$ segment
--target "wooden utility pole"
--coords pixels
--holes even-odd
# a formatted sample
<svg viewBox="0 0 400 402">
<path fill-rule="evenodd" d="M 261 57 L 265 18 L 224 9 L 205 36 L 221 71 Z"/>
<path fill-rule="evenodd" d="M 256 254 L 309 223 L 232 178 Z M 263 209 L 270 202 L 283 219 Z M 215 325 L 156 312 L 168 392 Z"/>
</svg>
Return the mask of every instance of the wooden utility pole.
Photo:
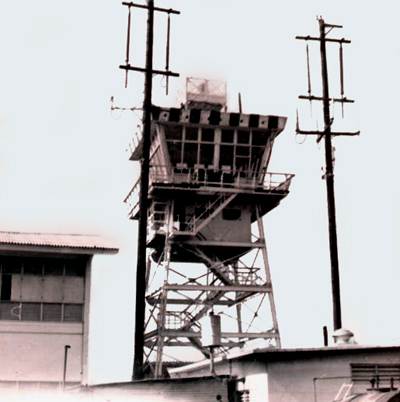
<svg viewBox="0 0 400 402">
<path fill-rule="evenodd" d="M 161 71 L 153 69 L 153 47 L 154 25 L 154 11 L 177 14 L 181 13 L 171 9 L 154 8 L 154 0 L 147 0 L 147 6 L 124 2 L 122 4 L 129 7 L 129 14 L 126 65 L 120 65 L 121 69 L 136 71 L 144 73 L 145 77 L 143 111 L 143 117 L 142 119 L 143 127 L 140 186 L 138 244 L 137 249 L 136 294 L 135 323 L 133 378 L 138 381 L 144 377 L 144 369 L 143 365 L 144 355 L 145 299 L 146 284 L 147 246 L 147 215 L 150 161 L 151 129 L 152 89 L 152 82 L 153 74 L 162 74 L 160 75 L 179 77 L 179 74 L 173 73 L 167 70 Z M 148 9 L 146 54 L 146 63 L 145 68 L 134 67 L 129 64 L 130 22 L 130 7 L 144 8 Z M 169 43 L 167 43 L 167 60 L 169 60 Z"/>
<path fill-rule="evenodd" d="M 146 63 L 144 95 L 143 134 L 143 150 L 141 163 L 140 208 L 138 239 L 136 283 L 136 300 L 135 323 L 134 359 L 133 370 L 133 379 L 139 379 L 143 378 L 143 361 L 144 339 L 145 311 L 145 290 L 146 266 L 147 220 L 148 191 L 149 183 L 149 158 L 151 127 L 152 84 L 153 54 L 154 9 L 154 4 L 153 0 L 148 0 L 148 7 L 147 35 L 146 58 Z"/>
<path fill-rule="evenodd" d="M 308 78 L 308 96 L 299 96 L 300 99 L 306 99 L 310 101 L 323 101 L 324 131 L 308 131 L 300 130 L 298 121 L 296 131 L 298 134 L 311 135 L 318 135 L 318 142 L 324 137 L 325 149 L 325 160 L 326 166 L 325 177 L 327 193 L 329 231 L 332 293 L 333 307 L 333 322 L 334 330 L 338 329 L 342 327 L 340 291 L 339 269 L 337 239 L 336 222 L 335 197 L 334 192 L 334 171 L 332 153 L 332 145 L 331 141 L 332 135 L 357 135 L 361 132 L 333 132 L 331 128 L 333 121 L 330 115 L 330 102 L 353 103 L 354 101 L 344 97 L 342 46 L 343 43 L 351 43 L 348 40 L 327 38 L 327 34 L 334 28 L 342 28 L 342 26 L 326 24 L 322 18 L 318 18 L 320 35 L 318 38 L 308 36 L 306 37 L 296 37 L 296 39 L 308 40 L 315 40 L 320 42 L 321 71 L 322 79 L 322 87 L 323 93 L 321 97 L 311 95 L 311 81 L 309 72 L 308 43 L 307 48 Z M 330 98 L 329 89 L 326 47 L 326 42 L 338 42 L 340 45 L 340 68 L 341 98 Z M 331 28 L 327 33 L 326 28 Z"/>
</svg>

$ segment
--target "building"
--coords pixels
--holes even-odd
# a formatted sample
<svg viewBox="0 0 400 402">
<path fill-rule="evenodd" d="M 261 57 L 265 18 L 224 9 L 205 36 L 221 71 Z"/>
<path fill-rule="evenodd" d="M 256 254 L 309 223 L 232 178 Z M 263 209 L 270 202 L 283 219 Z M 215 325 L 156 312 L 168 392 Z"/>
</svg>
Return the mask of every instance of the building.
<svg viewBox="0 0 400 402">
<path fill-rule="evenodd" d="M 325 402 L 342 401 L 347 397 L 365 393 L 369 388 L 381 392 L 385 392 L 396 389 L 400 383 L 400 346 L 376 347 L 346 344 L 342 345 L 336 344 L 331 347 L 299 349 L 277 349 L 273 348 L 257 349 L 239 352 L 224 359 L 215 359 L 215 371 L 218 376 L 227 376 L 235 379 L 237 383 L 236 388 L 242 395 L 242 400 L 253 402 Z M 196 378 L 210 375 L 210 365 L 208 360 L 183 367 L 170 370 L 170 375 L 174 378 Z"/>
<path fill-rule="evenodd" d="M 215 359 L 214 367 L 215 375 L 211 374 L 210 361 L 206 360 L 169 370 L 170 378 L 156 379 L 82 387 L 75 395 L 70 393 L 71 397 L 79 395 L 82 401 L 94 401 L 107 399 L 115 402 L 124 401 L 128 399 L 144 401 L 172 401 L 271 402 L 348 402 L 352 400 L 362 402 L 399 402 L 400 393 L 397 389 L 400 383 L 400 346 L 376 347 L 337 342 L 332 347 L 292 349 L 263 348 L 232 351 L 224 358 L 219 357 Z"/>
<path fill-rule="evenodd" d="M 0 388 L 59 388 L 65 385 L 78 384 L 87 382 L 88 334 L 90 299 L 90 284 L 92 257 L 96 254 L 116 254 L 118 250 L 97 236 L 7 232 L 0 232 Z"/>
</svg>

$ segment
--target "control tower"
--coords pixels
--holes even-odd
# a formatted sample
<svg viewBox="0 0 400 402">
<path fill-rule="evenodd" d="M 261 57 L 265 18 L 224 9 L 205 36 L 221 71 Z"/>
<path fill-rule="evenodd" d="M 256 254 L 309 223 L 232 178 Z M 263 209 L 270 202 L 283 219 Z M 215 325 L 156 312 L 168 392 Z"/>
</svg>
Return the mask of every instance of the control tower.
<svg viewBox="0 0 400 402">
<path fill-rule="evenodd" d="M 167 108 L 153 107 L 150 158 L 147 248 L 148 254 L 146 301 L 148 308 L 144 333 L 145 363 L 154 368 L 156 377 L 162 374 L 163 363 L 175 360 L 192 361 L 211 354 L 201 343 L 201 320 L 211 312 L 221 317 L 221 343 L 215 352 L 221 354 L 252 340 L 263 340 L 272 346 L 281 347 L 267 254 L 262 218 L 287 196 L 293 175 L 267 172 L 274 140 L 285 129 L 286 117 L 226 112 L 226 85 L 218 82 L 188 78 L 186 83 L 187 103 L 180 108 Z M 140 184 L 138 180 L 126 198 L 130 219 L 138 219 Z M 141 134 L 137 134 L 132 146 L 130 160 L 135 161 L 141 160 L 142 146 Z"/>
</svg>

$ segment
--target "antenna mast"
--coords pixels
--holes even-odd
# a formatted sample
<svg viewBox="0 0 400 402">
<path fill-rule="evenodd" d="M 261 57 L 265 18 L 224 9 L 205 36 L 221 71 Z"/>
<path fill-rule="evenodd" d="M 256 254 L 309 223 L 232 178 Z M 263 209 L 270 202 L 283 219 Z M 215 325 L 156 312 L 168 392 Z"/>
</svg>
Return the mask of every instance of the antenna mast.
<svg viewBox="0 0 400 402">
<path fill-rule="evenodd" d="M 307 135 L 318 135 L 317 142 L 324 138 L 325 144 L 325 155 L 326 171 L 324 176 L 326 181 L 328 209 L 330 250 L 331 268 L 332 296 L 333 302 L 333 316 L 334 330 L 342 328 L 340 292 L 339 269 L 337 243 L 336 220 L 334 188 L 334 171 L 331 140 L 332 136 L 346 135 L 351 136 L 360 134 L 360 132 L 333 132 L 331 128 L 333 120 L 330 115 L 330 101 L 342 103 L 342 112 L 344 103 L 354 103 L 354 100 L 347 99 L 344 95 L 342 52 L 342 43 L 348 44 L 352 42 L 345 39 L 335 39 L 326 37 L 333 28 L 341 28 L 343 26 L 326 24 L 322 17 L 318 18 L 320 35 L 319 37 L 301 36 L 297 36 L 296 39 L 305 40 L 307 44 L 308 84 L 308 96 L 299 96 L 299 99 L 303 99 L 311 101 L 323 101 L 324 127 L 324 131 L 306 131 L 300 130 L 298 120 L 296 127 L 296 133 Z M 341 99 L 330 98 L 329 91 L 327 62 L 326 51 L 326 42 L 335 42 L 339 43 L 340 49 L 340 69 Z M 308 40 L 320 41 L 320 50 L 322 82 L 323 96 L 321 97 L 311 95 L 311 86 L 309 69 Z M 330 28 L 327 32 L 326 28 Z"/>
</svg>

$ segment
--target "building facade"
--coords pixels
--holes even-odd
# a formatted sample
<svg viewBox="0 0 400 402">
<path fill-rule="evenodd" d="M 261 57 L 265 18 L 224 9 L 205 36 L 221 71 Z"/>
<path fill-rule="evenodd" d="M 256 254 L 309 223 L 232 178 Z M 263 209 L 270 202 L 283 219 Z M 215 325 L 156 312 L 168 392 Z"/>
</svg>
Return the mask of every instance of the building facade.
<svg viewBox="0 0 400 402">
<path fill-rule="evenodd" d="M 237 389 L 241 391 L 250 402 L 325 402 L 342 401 L 347 396 L 365 392 L 371 388 L 387 390 L 400 386 L 400 347 L 368 347 L 356 345 L 349 345 L 342 347 L 331 347 L 303 349 L 260 349 L 217 360 L 214 367 L 217 375 L 226 376 L 237 379 Z M 209 361 L 203 362 L 169 370 L 172 378 L 186 378 L 204 376 L 208 376 L 210 372 Z"/>
<path fill-rule="evenodd" d="M 0 232 L 0 356 L 2 364 L 0 366 L 0 387 L 6 388 L 41 387 L 57 388 L 72 384 L 80 384 L 87 382 L 88 337 L 91 266 L 93 255 L 101 253 L 112 254 L 119 251 L 96 236 Z"/>
</svg>

